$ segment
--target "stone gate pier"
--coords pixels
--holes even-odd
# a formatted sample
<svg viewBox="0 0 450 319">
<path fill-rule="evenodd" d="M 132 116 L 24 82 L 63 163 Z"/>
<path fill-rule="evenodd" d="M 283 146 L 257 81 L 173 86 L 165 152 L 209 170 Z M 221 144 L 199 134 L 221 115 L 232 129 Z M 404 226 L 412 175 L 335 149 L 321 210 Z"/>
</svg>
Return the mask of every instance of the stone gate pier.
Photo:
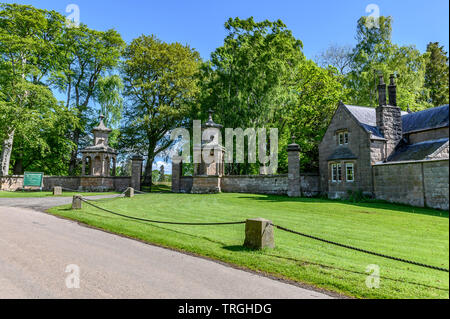
<svg viewBox="0 0 450 319">
<path fill-rule="evenodd" d="M 256 175 L 224 175 L 224 167 L 225 149 L 218 138 L 222 125 L 215 123 L 212 118 L 212 111 L 210 111 L 209 118 L 207 122 L 202 126 L 202 140 L 200 145 L 194 145 L 194 151 L 201 152 L 202 156 L 201 163 L 194 163 L 194 171 L 193 176 L 183 176 L 183 164 L 180 157 L 176 156 L 172 159 L 172 191 L 176 193 L 191 193 L 202 194 L 223 192 L 238 193 L 248 193 L 282 195 L 287 195 L 291 197 L 308 196 L 315 196 L 319 194 L 319 173 L 306 173 L 300 174 L 300 147 L 294 142 L 288 146 L 287 150 L 288 154 L 288 174 Z"/>
<path fill-rule="evenodd" d="M 107 128 L 103 121 L 104 117 L 100 115 L 100 121 L 99 125 L 93 128 L 94 141 L 92 145 L 87 147 L 81 151 L 82 157 L 82 172 L 81 176 L 44 176 L 43 181 L 43 190 L 51 190 L 55 187 L 60 187 L 70 190 L 103 192 L 104 191 L 123 191 L 129 187 L 140 190 L 143 158 L 136 155 L 131 158 L 131 176 L 116 176 L 116 167 L 117 151 L 109 146 L 109 136 L 111 129 Z M 14 191 L 23 189 L 23 185 L 24 175 L 16 176 L 0 176 L 0 190 Z"/>
</svg>

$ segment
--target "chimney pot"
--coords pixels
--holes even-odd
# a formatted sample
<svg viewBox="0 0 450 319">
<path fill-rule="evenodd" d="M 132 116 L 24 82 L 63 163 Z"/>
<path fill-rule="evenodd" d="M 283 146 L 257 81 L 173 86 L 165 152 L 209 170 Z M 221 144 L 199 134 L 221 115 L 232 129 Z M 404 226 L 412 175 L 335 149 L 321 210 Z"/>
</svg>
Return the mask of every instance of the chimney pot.
<svg viewBox="0 0 450 319">
<path fill-rule="evenodd" d="M 395 75 L 391 73 L 390 78 L 390 83 L 388 88 L 389 98 L 389 104 L 392 106 L 397 106 L 396 93 Z"/>
<path fill-rule="evenodd" d="M 384 80 L 383 75 L 380 75 L 379 79 L 378 92 L 379 102 L 379 106 L 384 106 L 387 104 L 386 101 L 386 85 L 384 82 Z"/>
</svg>

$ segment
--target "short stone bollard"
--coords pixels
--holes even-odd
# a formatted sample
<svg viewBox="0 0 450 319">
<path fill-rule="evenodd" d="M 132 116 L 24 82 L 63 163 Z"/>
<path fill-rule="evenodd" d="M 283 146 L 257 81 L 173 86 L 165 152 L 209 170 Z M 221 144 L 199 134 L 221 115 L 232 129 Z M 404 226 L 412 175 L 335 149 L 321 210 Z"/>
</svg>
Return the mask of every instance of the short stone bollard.
<svg viewBox="0 0 450 319">
<path fill-rule="evenodd" d="M 56 187 L 53 187 L 53 196 L 57 196 L 62 195 L 62 187 L 58 186 L 54 186 Z"/>
<path fill-rule="evenodd" d="M 81 195 L 75 195 L 73 196 L 72 209 L 76 210 L 77 209 L 82 209 L 82 202 L 81 197 L 82 199 Z"/>
<path fill-rule="evenodd" d="M 247 219 L 246 221 L 244 246 L 248 248 L 254 249 L 273 248 L 275 247 L 274 238 L 273 226 L 271 221 L 261 218 L 255 219 Z"/>
<path fill-rule="evenodd" d="M 125 192 L 125 197 L 134 197 L 134 188 L 130 187 L 129 186 Z"/>
</svg>

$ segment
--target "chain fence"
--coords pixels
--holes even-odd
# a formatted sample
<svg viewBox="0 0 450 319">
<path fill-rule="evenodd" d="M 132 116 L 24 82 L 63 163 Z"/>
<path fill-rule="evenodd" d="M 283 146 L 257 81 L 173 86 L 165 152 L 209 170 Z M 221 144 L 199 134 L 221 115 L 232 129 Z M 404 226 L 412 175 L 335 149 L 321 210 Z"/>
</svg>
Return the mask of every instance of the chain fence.
<svg viewBox="0 0 450 319">
<path fill-rule="evenodd" d="M 449 272 L 449 269 L 445 268 L 418 262 L 402 258 L 376 252 L 329 240 L 290 229 L 271 223 L 272 226 L 280 230 L 304 237 L 314 240 L 337 246 L 344 248 L 379 257 L 413 265 L 426 268 L 444 272 Z M 140 218 L 118 213 L 94 204 L 89 200 L 81 196 L 81 200 L 91 206 L 111 214 L 130 219 L 152 223 L 164 224 L 179 225 L 204 226 L 213 225 L 230 225 L 245 224 L 246 221 L 221 222 L 197 223 L 163 221 Z"/>
</svg>

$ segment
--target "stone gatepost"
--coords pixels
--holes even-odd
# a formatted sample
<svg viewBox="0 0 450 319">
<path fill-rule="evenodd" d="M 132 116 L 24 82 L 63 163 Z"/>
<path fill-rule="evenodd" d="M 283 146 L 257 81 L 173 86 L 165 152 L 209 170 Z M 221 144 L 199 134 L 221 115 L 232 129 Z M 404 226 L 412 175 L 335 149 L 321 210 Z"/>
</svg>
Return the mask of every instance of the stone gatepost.
<svg viewBox="0 0 450 319">
<path fill-rule="evenodd" d="M 300 146 L 294 142 L 295 137 L 293 137 L 293 143 L 288 145 L 287 149 L 288 155 L 288 191 L 287 193 L 289 197 L 301 197 L 301 191 L 300 168 Z"/>
<path fill-rule="evenodd" d="M 60 186 L 57 186 L 53 187 L 53 194 L 54 196 L 58 196 L 62 195 L 62 187 Z"/>
<path fill-rule="evenodd" d="M 254 219 L 247 219 L 246 221 L 244 246 L 248 248 L 252 249 L 275 248 L 273 227 L 272 221 L 261 218 Z"/>
<path fill-rule="evenodd" d="M 143 159 L 140 155 L 136 155 L 132 157 L 131 162 L 131 184 L 130 186 L 134 189 L 140 191 L 141 189 L 141 183 L 142 169 Z"/>
<path fill-rule="evenodd" d="M 130 198 L 134 197 L 134 189 L 132 187 L 128 187 L 125 192 L 125 197 L 129 197 Z"/>
<path fill-rule="evenodd" d="M 82 209 L 82 202 L 81 197 L 82 199 L 81 195 L 75 195 L 73 196 L 72 209 L 76 210 L 81 209 Z"/>
<path fill-rule="evenodd" d="M 180 156 L 173 156 L 172 159 L 172 192 L 177 193 L 181 192 L 180 191 L 180 179 L 182 175 L 182 161 Z"/>
</svg>

